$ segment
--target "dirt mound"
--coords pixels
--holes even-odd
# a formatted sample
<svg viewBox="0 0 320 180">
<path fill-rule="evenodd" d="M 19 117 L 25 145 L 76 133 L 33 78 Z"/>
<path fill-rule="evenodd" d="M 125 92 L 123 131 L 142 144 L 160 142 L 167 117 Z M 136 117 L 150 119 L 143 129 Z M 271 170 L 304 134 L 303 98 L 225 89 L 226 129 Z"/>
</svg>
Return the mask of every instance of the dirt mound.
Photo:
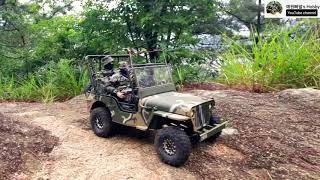
<svg viewBox="0 0 320 180">
<path fill-rule="evenodd" d="M 51 136 L 49 132 L 45 130 L 38 127 L 34 127 L 21 122 L 19 122 L 7 117 L 0 113 L 0 172 L 1 176 L 0 179 L 10 179 L 10 176 L 15 173 L 25 172 L 27 173 L 33 170 L 29 168 L 36 168 L 40 165 L 40 160 L 45 157 L 45 155 L 51 152 L 53 148 L 57 145 L 58 138 Z M 25 167 L 28 166 L 28 169 Z"/>
<path fill-rule="evenodd" d="M 318 90 L 310 88 L 306 88 L 302 89 L 290 89 L 282 91 L 278 93 L 280 99 L 284 100 L 285 101 L 289 101 L 303 107 L 308 107 L 315 111 L 318 111 L 320 114 L 320 90 Z"/>
<path fill-rule="evenodd" d="M 240 152 L 245 157 L 240 161 L 226 161 L 217 156 L 213 156 L 202 151 L 197 152 L 199 156 L 193 159 L 194 163 L 201 167 L 201 171 L 195 170 L 195 172 L 203 176 L 205 172 L 215 172 L 215 174 L 205 174 L 204 178 L 225 178 L 225 174 L 229 174 L 221 166 L 228 167 L 234 175 L 228 177 L 234 178 L 241 177 L 246 179 L 249 175 L 261 179 L 270 179 L 270 177 L 277 179 L 289 179 L 293 178 L 300 179 L 319 179 L 320 165 L 320 113 L 309 107 L 316 107 L 314 102 L 319 101 L 314 93 L 318 94 L 318 90 L 293 90 L 284 91 L 277 94 L 256 94 L 229 90 L 212 92 L 208 91 L 198 91 L 194 93 L 204 96 L 214 96 L 217 102 L 217 108 L 219 115 L 230 121 L 230 126 L 239 130 L 239 134 L 233 136 L 221 137 L 218 142 Z M 299 92 L 298 95 L 290 92 Z"/>
<path fill-rule="evenodd" d="M 250 92 L 259 93 L 264 93 L 268 92 L 261 86 L 257 84 L 251 87 L 250 87 L 243 85 L 228 85 L 222 84 L 215 82 L 209 82 L 205 83 L 193 83 L 184 85 L 178 89 L 181 91 L 200 90 L 206 90 L 210 91 L 223 90 L 233 90 Z"/>
<path fill-rule="evenodd" d="M 86 98 L 85 94 L 82 94 L 80 95 L 68 100 L 69 101 L 63 102 L 70 105 L 75 105 L 73 106 L 78 105 L 83 105 L 86 99 Z"/>
<path fill-rule="evenodd" d="M 27 124 L 40 126 L 58 137 L 60 145 L 55 148 L 50 154 L 50 158 L 44 162 L 40 171 L 36 171 L 34 175 L 26 175 L 25 179 L 108 179 L 112 178 L 121 179 L 320 179 L 320 140 L 320 114 L 317 110 L 319 99 L 317 90 L 300 89 L 302 90 L 288 90 L 277 93 L 269 93 L 261 94 L 231 90 L 204 91 L 198 90 L 191 92 L 198 95 L 208 97 L 214 97 L 216 101 L 218 114 L 229 121 L 229 128 L 238 132 L 230 136 L 221 136 L 215 143 L 205 142 L 193 149 L 189 160 L 185 166 L 178 168 L 171 167 L 162 163 L 155 152 L 151 138 L 147 139 L 146 135 L 135 132 L 129 133 L 134 129 L 125 128 L 110 138 L 98 138 L 91 130 L 84 96 L 78 96 L 66 102 L 47 105 L 36 103 L 1 103 L 0 110 L 7 116 L 14 117 L 18 120 Z M 17 128 L 20 133 L 10 133 L 20 137 L 24 137 L 25 132 Z M 0 135 L 7 133 L 8 129 L 0 127 Z M 9 162 L 3 163 L 1 158 L 0 167 L 1 171 Z M 20 164 L 30 164 L 30 161 L 24 161 L 23 155 Z M 26 144 L 37 141 L 25 139 Z M 8 171 L 7 176 L 15 171 Z M 46 132 L 40 136 L 47 137 Z M 21 155 L 16 152 L 18 160 Z M 34 157 L 31 152 L 29 156 Z"/>
</svg>

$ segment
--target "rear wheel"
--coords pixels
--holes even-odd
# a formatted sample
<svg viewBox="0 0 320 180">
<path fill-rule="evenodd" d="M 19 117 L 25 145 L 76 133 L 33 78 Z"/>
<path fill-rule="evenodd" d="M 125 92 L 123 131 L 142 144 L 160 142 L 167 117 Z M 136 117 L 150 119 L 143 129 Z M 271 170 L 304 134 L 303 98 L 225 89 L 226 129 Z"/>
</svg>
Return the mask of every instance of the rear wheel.
<svg viewBox="0 0 320 180">
<path fill-rule="evenodd" d="M 155 137 L 155 146 L 156 150 L 162 161 L 166 163 L 167 164 L 174 166 L 181 166 L 187 161 L 191 151 L 191 143 L 189 138 L 186 133 L 182 130 L 176 127 L 167 127 L 159 130 L 158 131 Z"/>
<path fill-rule="evenodd" d="M 104 107 L 97 107 L 91 111 L 90 118 L 92 128 L 95 134 L 100 137 L 107 137 L 111 135 L 112 129 L 112 120 L 111 115 L 108 109 Z"/>
</svg>

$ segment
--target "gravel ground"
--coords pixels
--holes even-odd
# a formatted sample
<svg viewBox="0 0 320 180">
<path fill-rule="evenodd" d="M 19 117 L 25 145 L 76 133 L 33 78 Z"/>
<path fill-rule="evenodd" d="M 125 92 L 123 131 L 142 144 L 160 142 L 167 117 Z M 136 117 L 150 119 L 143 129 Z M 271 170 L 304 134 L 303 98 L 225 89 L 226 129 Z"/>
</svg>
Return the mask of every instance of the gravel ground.
<svg viewBox="0 0 320 180">
<path fill-rule="evenodd" d="M 320 179 L 320 102 L 320 90 L 301 89 L 299 90 L 288 90 L 273 94 L 259 94 L 229 90 L 211 92 L 207 91 L 196 91 L 195 94 L 206 96 L 214 96 L 217 101 L 217 110 L 219 115 L 230 121 L 230 126 L 240 132 L 236 135 L 223 137 L 219 139 L 218 143 L 226 146 L 240 157 L 232 161 L 225 161 L 219 157 L 217 152 L 212 155 L 205 152 L 204 159 L 195 157 L 194 160 L 199 166 L 208 167 L 195 172 L 205 178 L 216 178 L 237 179 L 238 176 L 245 180 L 248 177 L 253 177 L 261 179 Z M 210 152 L 210 144 L 203 149 Z M 223 171 L 230 171 L 233 175 L 225 177 L 225 175 L 230 173 Z M 216 173 L 203 174 L 207 171 Z M 214 159 L 210 161 L 205 161 L 205 159 Z M 202 154 L 201 150 L 197 153 Z"/>
<path fill-rule="evenodd" d="M 47 105 L 36 103 L 1 103 L 0 112 L 11 119 L 15 119 L 16 123 L 11 123 L 1 116 L 0 134 L 7 133 L 9 128 L 11 142 L 27 141 L 23 140 L 13 140 L 11 136 L 20 136 L 18 132 L 12 130 L 12 124 L 22 124 L 26 126 L 31 137 L 36 138 L 30 140 L 32 149 L 41 149 L 36 151 L 35 157 L 42 157 L 35 161 L 28 156 L 15 164 L 7 165 L 5 161 L 0 163 L 0 172 L 6 172 L 6 177 L 12 176 L 19 179 L 104 179 L 108 178 L 123 179 L 320 179 L 320 111 L 320 91 L 310 89 L 302 89 L 298 90 L 288 90 L 273 94 L 258 94 L 240 91 L 228 90 L 206 91 L 197 90 L 191 92 L 203 96 L 213 96 L 217 102 L 217 110 L 218 114 L 229 121 L 229 131 L 237 132 L 232 135 L 223 135 L 215 142 L 204 142 L 193 149 L 190 159 L 184 167 L 176 168 L 163 164 L 154 152 L 152 136 L 147 136 L 143 133 L 132 129 L 124 128 L 121 132 L 109 139 L 97 138 L 90 129 L 84 96 L 80 96 L 66 102 Z M 0 140 L 2 150 L 10 145 L 4 145 L 5 139 Z M 19 159 L 19 154 L 12 153 L 12 157 Z M 42 145 L 33 144 L 41 140 Z M 42 155 L 52 151 L 48 157 Z M 22 154 L 29 150 L 22 148 Z M 59 145 L 53 148 L 56 144 L 59 137 Z M 2 125 L 8 126 L 7 130 Z M 229 134 L 226 130 L 224 134 Z"/>
<path fill-rule="evenodd" d="M 23 171 L 28 174 L 33 170 L 32 163 L 34 166 L 41 165 L 41 161 L 43 161 L 47 158 L 47 154 L 50 153 L 57 144 L 58 138 L 51 136 L 49 132 L 39 127 L 29 125 L 25 123 L 17 121 L 7 117 L 0 113 L 0 175 L 1 173 L 0 179 L 8 179 L 12 178 L 12 175 L 21 173 Z"/>
</svg>

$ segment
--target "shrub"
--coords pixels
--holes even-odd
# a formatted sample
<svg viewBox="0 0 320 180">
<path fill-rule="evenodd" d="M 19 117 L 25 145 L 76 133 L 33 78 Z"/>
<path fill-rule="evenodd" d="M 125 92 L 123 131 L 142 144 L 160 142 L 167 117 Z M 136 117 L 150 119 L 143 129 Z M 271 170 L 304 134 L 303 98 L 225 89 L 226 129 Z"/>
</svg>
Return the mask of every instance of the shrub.
<svg viewBox="0 0 320 180">
<path fill-rule="evenodd" d="M 78 66 L 74 66 L 71 60 L 62 59 L 56 64 L 51 64 L 40 71 L 36 73 L 30 74 L 24 79 L 19 77 L 15 77 L 7 78 L 2 75 L 0 78 L 0 100 L 24 100 L 33 101 L 52 102 L 56 100 L 61 100 L 69 98 L 80 94 L 82 90 L 89 81 L 88 74 L 84 67 Z"/>
<path fill-rule="evenodd" d="M 209 65 L 207 64 L 200 65 L 198 64 L 193 63 L 191 64 L 177 65 L 173 66 L 173 79 L 175 83 L 179 86 L 183 86 L 183 85 L 188 83 L 192 83 L 197 82 L 195 83 L 206 82 L 214 79 L 216 75 L 216 72 L 211 70 Z"/>
<path fill-rule="evenodd" d="M 287 88 L 297 88 L 311 86 L 320 88 L 320 51 L 319 40 L 315 34 L 313 28 L 309 28 L 306 32 L 301 33 L 301 29 L 295 28 L 291 30 L 283 29 L 279 31 L 270 32 L 267 38 L 252 38 L 252 44 L 249 48 L 245 45 L 236 42 L 229 39 L 230 47 L 222 56 L 224 62 L 219 80 L 230 85 L 245 85 L 246 87 L 255 91 L 257 87 L 263 91 L 275 90 Z"/>
</svg>

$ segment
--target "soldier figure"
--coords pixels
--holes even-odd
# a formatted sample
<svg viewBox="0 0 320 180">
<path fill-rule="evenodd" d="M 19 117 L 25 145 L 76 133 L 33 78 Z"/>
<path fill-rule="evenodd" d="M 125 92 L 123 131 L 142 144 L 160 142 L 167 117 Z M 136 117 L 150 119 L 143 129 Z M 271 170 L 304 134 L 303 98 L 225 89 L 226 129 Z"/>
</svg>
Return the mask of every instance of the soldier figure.
<svg viewBox="0 0 320 180">
<path fill-rule="evenodd" d="M 106 58 L 106 62 L 104 66 L 104 69 L 102 73 L 105 76 L 101 79 L 105 87 L 105 90 L 107 93 L 117 97 L 121 100 L 125 101 L 128 99 L 125 92 L 121 92 L 128 88 L 130 84 L 129 77 L 129 73 L 127 65 L 125 62 L 120 63 L 119 71 L 114 72 L 113 67 L 113 62 L 114 60 L 109 56 L 107 57 Z"/>
<path fill-rule="evenodd" d="M 102 73 L 103 77 L 109 77 L 113 75 L 114 73 L 113 61 L 114 61 L 112 57 L 111 56 L 107 56 L 103 58 L 102 61 L 106 62 L 105 63 L 103 67 L 104 69 L 103 68 Z"/>
</svg>

